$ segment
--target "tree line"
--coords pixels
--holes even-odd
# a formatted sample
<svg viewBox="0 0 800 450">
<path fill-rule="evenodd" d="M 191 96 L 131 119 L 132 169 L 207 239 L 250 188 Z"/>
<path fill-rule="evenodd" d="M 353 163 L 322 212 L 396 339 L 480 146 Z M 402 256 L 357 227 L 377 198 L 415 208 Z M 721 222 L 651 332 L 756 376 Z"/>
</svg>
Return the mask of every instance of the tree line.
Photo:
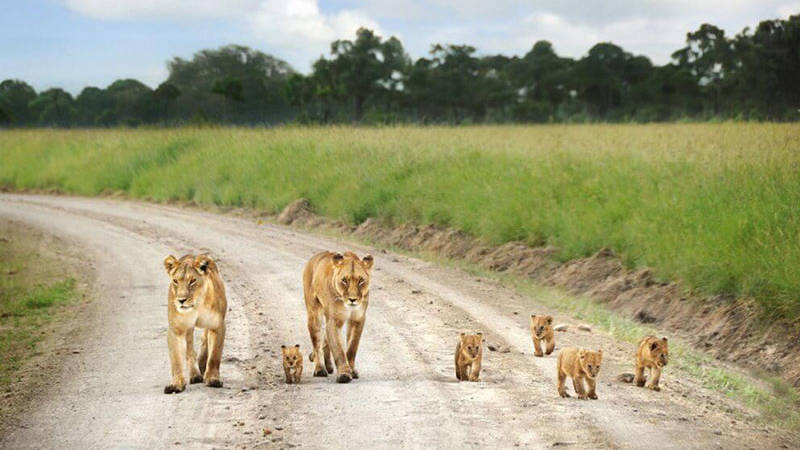
<svg viewBox="0 0 800 450">
<path fill-rule="evenodd" d="M 308 76 L 294 71 L 287 62 L 245 46 L 231 45 L 214 50 L 201 50 L 190 61 L 177 57 L 168 62 L 169 77 L 154 90 L 135 79 L 120 79 L 105 88 L 86 87 L 75 97 L 59 87 L 37 92 L 22 80 L 8 79 L 0 83 L 0 125 L 15 127 L 38 126 L 80 127 L 131 126 L 146 124 L 221 123 L 232 124 L 323 123 L 495 123 L 514 122 L 655 121 L 727 119 L 788 121 L 800 119 L 800 14 L 789 18 L 763 21 L 753 30 L 746 28 L 731 38 L 715 25 L 705 24 L 687 35 L 685 46 L 674 52 L 670 63 L 655 66 L 646 56 L 632 54 L 612 43 L 598 43 L 579 59 L 559 56 L 548 41 L 537 41 L 524 56 L 479 55 L 472 45 L 432 45 L 429 55 L 412 61 L 397 38 L 382 38 L 369 29 L 359 28 L 354 39 L 333 41 L 329 55 L 318 58 Z"/>
</svg>

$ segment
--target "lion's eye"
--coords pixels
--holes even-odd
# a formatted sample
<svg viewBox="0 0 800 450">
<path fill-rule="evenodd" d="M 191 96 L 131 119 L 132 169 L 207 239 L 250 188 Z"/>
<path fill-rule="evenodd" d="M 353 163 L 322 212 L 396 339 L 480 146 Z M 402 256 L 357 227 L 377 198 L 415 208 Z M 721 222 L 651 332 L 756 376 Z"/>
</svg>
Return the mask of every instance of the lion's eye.
<svg viewBox="0 0 800 450">
<path fill-rule="evenodd" d="M 188 284 L 193 285 L 195 284 L 197 280 L 195 279 L 191 279 L 190 283 Z"/>
<path fill-rule="evenodd" d="M 348 280 L 346 277 L 341 279 L 343 280 L 341 281 L 343 285 L 347 285 L 348 284 Z"/>
<path fill-rule="evenodd" d="M 177 286 L 178 285 L 178 281 L 177 279 L 173 279 L 172 282 L 173 284 Z"/>
<path fill-rule="evenodd" d="M 358 283 L 361 287 L 362 286 L 365 284 L 366 280 L 362 277 L 360 277 Z"/>
</svg>

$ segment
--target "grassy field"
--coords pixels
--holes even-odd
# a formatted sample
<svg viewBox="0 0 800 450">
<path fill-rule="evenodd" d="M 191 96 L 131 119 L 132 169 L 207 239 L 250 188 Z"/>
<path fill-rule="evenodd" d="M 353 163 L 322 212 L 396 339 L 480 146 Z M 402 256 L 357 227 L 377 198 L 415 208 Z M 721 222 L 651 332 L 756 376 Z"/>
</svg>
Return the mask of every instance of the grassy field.
<svg viewBox="0 0 800 450">
<path fill-rule="evenodd" d="M 763 307 L 766 318 L 800 318 L 800 144 L 800 124 L 725 123 L 721 124 L 492 126 L 460 127 L 335 128 L 118 130 L 90 131 L 25 130 L 0 132 L 0 184 L 10 188 L 54 188 L 87 196 L 120 190 L 133 197 L 160 200 L 192 200 L 199 203 L 253 207 L 276 212 L 295 198 L 307 197 L 319 213 L 357 223 L 371 216 L 391 221 L 452 226 L 495 243 L 518 239 L 533 245 L 551 244 L 559 248 L 563 260 L 589 255 L 603 247 L 613 248 L 630 266 L 650 266 L 660 278 L 680 280 L 699 293 L 753 296 Z"/>
<path fill-rule="evenodd" d="M 37 343 L 43 338 L 42 327 L 56 316 L 53 308 L 74 301 L 77 297 L 75 280 L 55 271 L 52 267 L 58 267 L 57 262 L 37 253 L 35 239 L 25 239 L 18 234 L 10 235 L 3 228 L 0 241 L 0 387 L 11 381 L 14 373 L 25 359 L 34 353 Z"/>
</svg>

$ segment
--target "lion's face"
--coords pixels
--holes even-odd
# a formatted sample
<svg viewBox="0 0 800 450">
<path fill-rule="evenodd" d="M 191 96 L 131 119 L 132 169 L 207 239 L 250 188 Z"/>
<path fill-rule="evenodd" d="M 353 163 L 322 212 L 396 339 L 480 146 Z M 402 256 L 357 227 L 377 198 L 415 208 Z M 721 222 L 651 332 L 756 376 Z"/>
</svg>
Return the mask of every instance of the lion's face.
<svg viewBox="0 0 800 450">
<path fill-rule="evenodd" d="M 195 308 L 197 302 L 203 293 L 209 270 L 212 270 L 215 266 L 213 260 L 206 255 L 187 255 L 180 258 L 180 260 L 171 255 L 164 260 L 164 265 L 170 279 L 170 297 L 174 303 L 176 310 L 180 312 L 187 312 Z"/>
<path fill-rule="evenodd" d="M 660 340 L 654 340 L 650 345 L 650 353 L 655 362 L 659 367 L 665 367 L 668 363 L 668 350 L 667 339 L 668 338 L 664 337 Z"/>
<path fill-rule="evenodd" d="M 481 351 L 482 341 L 482 333 L 472 334 L 469 335 L 462 332 L 460 336 L 461 347 L 461 351 L 463 352 L 471 358 L 475 358 L 479 355 Z"/>
<path fill-rule="evenodd" d="M 360 259 L 353 252 L 348 252 L 343 255 L 339 253 L 334 254 L 333 259 L 334 268 L 333 277 L 334 289 L 341 300 L 347 307 L 359 307 L 368 296 L 371 270 L 374 261 L 372 255 L 367 255 Z"/>
<path fill-rule="evenodd" d="M 538 339 L 543 339 L 545 332 L 549 330 L 552 324 L 552 316 L 546 315 L 531 315 L 531 328 Z"/>
<path fill-rule="evenodd" d="M 282 345 L 281 347 L 282 351 L 283 363 L 285 367 L 293 368 L 302 362 L 302 356 L 300 352 L 300 345 L 296 344 L 295 346 L 289 347 Z"/>
<path fill-rule="evenodd" d="M 580 364 L 586 376 L 591 379 L 595 378 L 599 372 L 602 360 L 602 351 L 600 350 L 596 351 L 582 350 L 579 353 Z"/>
</svg>

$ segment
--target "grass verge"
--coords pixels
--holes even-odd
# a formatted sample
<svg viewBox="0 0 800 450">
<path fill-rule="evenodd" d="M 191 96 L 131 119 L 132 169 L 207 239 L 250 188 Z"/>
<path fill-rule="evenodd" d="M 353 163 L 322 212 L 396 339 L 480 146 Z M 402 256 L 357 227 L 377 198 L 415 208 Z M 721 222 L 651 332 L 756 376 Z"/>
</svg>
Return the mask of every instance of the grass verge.
<svg viewBox="0 0 800 450">
<path fill-rule="evenodd" d="M 15 380 L 15 374 L 25 360 L 36 352 L 37 345 L 45 335 L 44 329 L 49 322 L 58 317 L 60 306 L 66 305 L 78 298 L 75 279 L 49 269 L 56 262 L 36 252 L 35 244 L 20 235 L 20 240 L 3 237 L 0 241 L 0 362 L 0 388 Z"/>
<path fill-rule="evenodd" d="M 651 267 L 660 279 L 677 280 L 702 295 L 723 294 L 756 298 L 766 319 L 781 319 L 800 324 L 800 265 L 786 262 L 800 259 L 800 124 L 723 123 L 713 124 L 583 125 L 359 128 L 343 127 L 291 127 L 276 129 L 215 128 L 211 129 L 12 130 L 0 133 L 0 187 L 55 189 L 88 196 L 119 190 L 134 198 L 192 201 L 201 204 L 250 207 L 275 213 L 297 197 L 307 197 L 321 215 L 358 224 L 369 216 L 396 223 L 434 224 L 456 228 L 495 244 L 513 240 L 561 249 L 556 257 L 564 261 L 586 256 L 608 246 L 631 267 Z"/>
</svg>

